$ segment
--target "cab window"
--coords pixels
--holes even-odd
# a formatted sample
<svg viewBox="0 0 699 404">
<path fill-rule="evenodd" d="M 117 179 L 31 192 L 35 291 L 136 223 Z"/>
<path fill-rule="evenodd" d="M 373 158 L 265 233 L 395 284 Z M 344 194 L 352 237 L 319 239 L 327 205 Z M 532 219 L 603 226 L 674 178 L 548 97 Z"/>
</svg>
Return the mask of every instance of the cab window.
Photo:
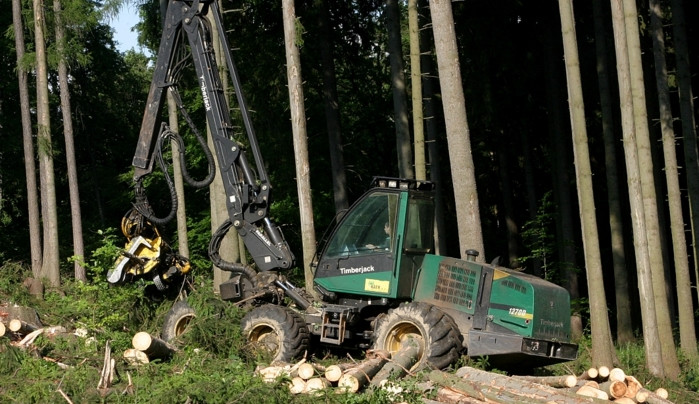
<svg viewBox="0 0 699 404">
<path fill-rule="evenodd" d="M 368 196 L 352 209 L 339 226 L 329 243 L 326 255 L 328 257 L 335 257 L 349 255 L 370 254 L 378 252 L 388 252 L 393 251 L 397 207 L 399 195 L 390 193 L 377 192 Z"/>
</svg>

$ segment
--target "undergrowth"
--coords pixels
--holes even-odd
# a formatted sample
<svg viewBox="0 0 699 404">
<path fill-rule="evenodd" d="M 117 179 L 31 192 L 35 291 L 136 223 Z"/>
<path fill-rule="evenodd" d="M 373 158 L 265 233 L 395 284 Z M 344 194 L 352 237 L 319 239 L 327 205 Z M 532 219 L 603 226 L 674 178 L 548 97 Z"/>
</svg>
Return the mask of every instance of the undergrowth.
<svg viewBox="0 0 699 404">
<path fill-rule="evenodd" d="M 139 366 L 129 364 L 122 356 L 123 351 L 131 347 L 131 337 L 141 330 L 158 336 L 166 313 L 173 305 L 173 300 L 153 301 L 144 292 L 144 284 L 136 283 L 115 287 L 107 284 L 104 274 L 112 261 L 108 259 L 111 252 L 107 247 L 97 251 L 88 265 L 88 283 L 65 281 L 60 290 L 47 289 L 43 300 L 35 300 L 21 283 L 32 273 L 18 263 L 4 263 L 0 269 L 0 303 L 15 303 L 35 308 L 45 325 L 61 325 L 70 331 L 83 330 L 81 336 L 70 333 L 50 337 L 41 334 L 29 349 L 20 349 L 10 344 L 8 338 L 0 338 L 0 403 L 58 403 L 71 401 L 75 403 L 273 403 L 328 403 L 349 404 L 420 403 L 430 395 L 418 387 L 421 376 L 390 382 L 390 388 L 369 390 L 359 394 L 338 394 L 332 390 L 316 395 L 291 395 L 287 387 L 288 380 L 281 379 L 274 383 L 266 383 L 254 374 L 258 359 L 247 355 L 238 324 L 244 313 L 240 308 L 222 301 L 214 294 L 211 279 L 197 279 L 187 300 L 198 313 L 178 342 L 179 351 L 168 360 L 158 360 Z M 678 382 L 656 379 L 645 368 L 643 344 L 639 342 L 618 348 L 619 366 L 651 389 L 663 387 L 670 391 L 672 400 L 677 403 L 699 402 L 699 362 L 681 358 L 683 372 Z M 589 338 L 581 341 L 579 358 L 575 361 L 536 369 L 538 374 L 580 374 L 591 365 Z M 108 343 L 116 363 L 116 375 L 110 389 L 97 389 Z M 487 358 L 464 359 L 454 366 L 469 366 L 505 373 L 489 366 Z M 345 354 L 323 352 L 310 359 L 323 363 L 346 361 Z"/>
</svg>

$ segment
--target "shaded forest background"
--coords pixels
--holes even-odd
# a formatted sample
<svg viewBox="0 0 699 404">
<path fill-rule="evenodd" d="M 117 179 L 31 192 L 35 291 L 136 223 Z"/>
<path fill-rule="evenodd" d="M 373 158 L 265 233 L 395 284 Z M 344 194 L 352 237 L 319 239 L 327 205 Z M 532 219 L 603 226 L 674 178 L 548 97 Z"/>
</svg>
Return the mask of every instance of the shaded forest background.
<svg viewBox="0 0 699 404">
<path fill-rule="evenodd" d="M 573 161 L 558 2 L 504 0 L 495 2 L 465 1 L 452 3 L 477 178 L 487 262 L 500 255 L 506 265 L 528 266 L 534 257 L 546 262 L 542 275 L 557 282 L 562 265 L 579 268 L 580 294 L 586 293 L 574 180 Z M 102 243 L 105 235 L 115 234 L 122 216 L 131 206 L 130 168 L 151 76 L 152 61 L 142 53 L 116 51 L 106 15 L 101 15 L 99 4 L 77 2 L 84 6 L 78 28 L 68 33 L 77 50 L 69 62 L 74 128 L 85 242 L 88 255 Z M 374 175 L 398 176 L 390 71 L 383 1 L 330 1 L 328 5 L 337 80 L 349 201 L 361 195 Z M 281 4 L 270 0 L 224 1 L 226 26 L 274 191 L 272 214 L 298 256 L 301 251 L 292 140 L 287 91 Z M 0 139 L 0 261 L 29 262 L 26 193 L 12 16 L 9 10 L 0 14 Z M 329 38 L 318 28 L 318 1 L 296 1 L 296 13 L 303 33 L 301 47 L 312 190 L 316 228 L 319 239 L 335 215 L 329 170 L 328 141 L 322 97 L 321 42 Z M 604 268 L 611 268 L 604 158 L 591 2 L 575 2 L 575 15 L 600 237 Z M 55 67 L 50 81 L 60 240 L 62 276 L 72 277 L 71 217 Z M 451 187 L 435 62 L 432 70 L 422 69 L 435 91 L 435 114 L 427 120 L 437 126 L 440 160 L 430 162 L 430 170 L 441 167 L 447 229 L 445 255 L 460 256 Z M 210 270 L 206 249 L 210 236 L 209 199 L 204 189 L 187 194 L 190 254 L 200 273 Z M 653 64 L 647 3 L 639 3 L 649 119 L 657 124 L 658 114 L 653 78 Z M 150 51 L 158 48 L 160 26 L 158 1 L 149 1 L 140 6 L 142 21 L 138 26 L 140 40 Z M 696 41 L 699 3 L 684 0 L 692 67 L 695 73 L 699 62 Z M 182 91 L 188 111 L 204 126 L 200 92 L 194 87 Z M 664 201 L 660 141 L 655 141 L 658 196 Z M 430 44 L 429 11 L 421 3 L 421 34 Z M 151 204 L 167 209 L 170 197 L 149 190 Z M 566 211 L 575 227 L 567 238 L 560 225 Z M 623 149 L 617 147 L 616 166 L 623 179 L 624 165 Z M 605 17 L 611 59 L 613 55 L 611 18 Z M 636 291 L 632 259 L 628 258 L 630 291 Z M 26 37 L 31 37 L 31 12 L 25 15 Z M 408 55 L 407 20 L 404 15 L 404 55 Z M 660 140 L 660 127 L 651 125 L 653 140 Z M 609 307 L 614 307 L 613 288 L 607 288 Z M 666 47 L 672 50 L 672 35 L 667 30 Z M 196 167 L 201 157 L 194 154 L 189 163 Z M 626 221 L 626 240 L 631 240 L 630 222 Z M 575 248 L 575 255 L 564 258 L 565 249 Z M 163 231 L 167 238 L 176 234 L 174 227 Z M 621 131 L 616 116 L 617 138 L 621 146 Z M 670 251 L 670 235 L 665 233 L 665 247 Z M 432 58 L 431 46 L 422 50 Z M 626 257 L 634 257 L 629 243 Z M 693 75 L 693 89 L 697 89 L 697 76 Z M 406 70 L 410 69 L 408 56 L 404 58 Z M 671 73 L 675 59 L 668 58 Z M 684 143 L 678 139 L 678 156 Z M 614 285 L 610 270 L 608 284 Z"/>
</svg>

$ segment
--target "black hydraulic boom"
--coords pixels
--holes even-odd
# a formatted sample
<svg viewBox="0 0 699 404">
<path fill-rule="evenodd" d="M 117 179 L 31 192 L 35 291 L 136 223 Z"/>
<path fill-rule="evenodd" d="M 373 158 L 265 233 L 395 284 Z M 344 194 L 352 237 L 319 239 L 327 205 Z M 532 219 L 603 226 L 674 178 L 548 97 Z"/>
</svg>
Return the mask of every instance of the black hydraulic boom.
<svg viewBox="0 0 699 404">
<path fill-rule="evenodd" d="M 238 231 L 258 270 L 265 271 L 291 268 L 294 264 L 294 257 L 278 226 L 269 219 L 271 189 L 237 71 L 224 30 L 216 0 L 169 0 L 160 45 L 135 153 L 132 163 L 134 168 L 135 202 L 129 220 L 133 221 L 133 216 L 141 216 L 151 224 L 161 224 L 171 219 L 176 209 L 176 195 L 159 150 L 161 142 L 168 138 L 178 140 L 180 152 L 184 158 L 183 141 L 160 121 L 167 90 L 171 92 L 185 118 L 193 126 L 183 107 L 177 91 L 177 86 L 183 66 L 189 61 L 193 62 L 218 162 L 218 171 L 223 181 L 228 217 L 213 235 L 209 248 L 209 254 L 213 262 L 222 269 L 235 272 L 245 272 L 251 270 L 238 264 L 225 262 L 218 253 L 221 240 L 232 227 Z M 156 217 L 147 201 L 142 179 L 153 171 L 154 161 L 163 167 L 172 195 L 172 211 L 165 219 Z M 236 139 L 213 47 L 212 32 L 217 32 L 223 51 L 222 55 L 236 96 L 247 138 L 245 144 Z M 185 179 L 191 186 L 207 186 L 213 178 L 214 169 L 210 163 L 210 178 L 197 182 L 185 175 Z M 196 131 L 200 144 L 210 156 L 206 143 Z M 246 152 L 252 153 L 254 168 L 249 163 Z M 110 274 L 111 279 L 122 279 L 122 273 Z M 183 172 L 186 173 L 185 159 L 181 158 Z M 185 44 L 190 45 L 188 55 Z"/>
</svg>

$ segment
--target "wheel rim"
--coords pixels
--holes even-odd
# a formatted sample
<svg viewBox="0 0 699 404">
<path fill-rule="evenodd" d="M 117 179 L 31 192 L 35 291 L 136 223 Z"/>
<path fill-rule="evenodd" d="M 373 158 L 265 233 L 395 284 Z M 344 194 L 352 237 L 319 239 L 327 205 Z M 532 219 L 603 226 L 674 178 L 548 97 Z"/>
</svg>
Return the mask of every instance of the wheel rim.
<svg viewBox="0 0 699 404">
<path fill-rule="evenodd" d="M 271 325 L 265 324 L 261 324 L 254 327 L 250 332 L 248 336 L 248 339 L 255 349 L 260 349 L 270 353 L 270 354 L 275 355 L 279 351 L 280 343 L 279 337 L 275 329 Z"/>
<path fill-rule="evenodd" d="M 416 324 L 409 322 L 403 322 L 395 325 L 387 335 L 383 345 L 384 349 L 393 354 L 397 352 L 404 346 L 406 342 L 412 339 L 418 346 L 418 358 L 417 362 L 419 363 L 423 356 L 425 349 L 425 339 L 420 329 Z"/>
<path fill-rule="evenodd" d="M 195 316 L 190 314 L 191 315 L 184 315 L 179 318 L 176 322 L 174 328 L 174 332 L 176 337 L 178 337 L 182 335 L 186 330 L 192 320 Z"/>
</svg>

